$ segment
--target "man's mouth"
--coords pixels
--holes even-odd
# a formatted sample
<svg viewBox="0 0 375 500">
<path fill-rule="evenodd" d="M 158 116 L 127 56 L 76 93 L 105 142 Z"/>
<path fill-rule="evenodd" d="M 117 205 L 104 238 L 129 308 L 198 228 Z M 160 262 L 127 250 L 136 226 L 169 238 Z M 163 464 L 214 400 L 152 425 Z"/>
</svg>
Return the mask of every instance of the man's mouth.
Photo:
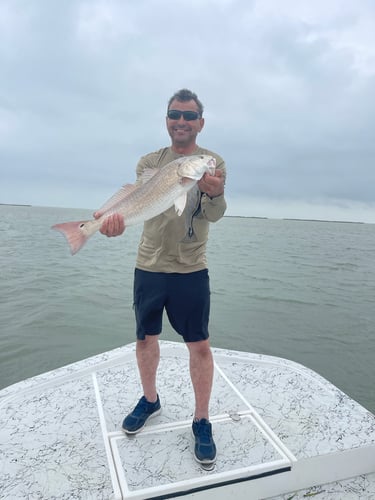
<svg viewBox="0 0 375 500">
<path fill-rule="evenodd" d="M 172 129 L 176 132 L 187 132 L 191 129 L 179 127 L 175 127 Z"/>
</svg>

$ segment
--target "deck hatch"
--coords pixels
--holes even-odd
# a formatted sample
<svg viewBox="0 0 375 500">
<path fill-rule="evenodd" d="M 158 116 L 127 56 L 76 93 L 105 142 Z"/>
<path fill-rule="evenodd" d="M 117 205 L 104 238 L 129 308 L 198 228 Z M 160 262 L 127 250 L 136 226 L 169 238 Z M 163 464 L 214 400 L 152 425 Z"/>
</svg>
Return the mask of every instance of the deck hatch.
<svg viewBox="0 0 375 500">
<path fill-rule="evenodd" d="M 152 498 L 179 493 L 181 495 L 189 491 L 199 491 L 217 486 L 285 472 L 291 469 L 291 461 L 273 443 L 262 430 L 250 412 L 241 415 L 239 420 L 233 420 L 229 415 L 212 417 L 215 440 L 218 446 L 218 454 L 217 463 L 214 470 L 209 472 L 202 469 L 193 458 L 193 440 L 190 421 L 173 424 L 149 426 L 140 433 L 131 437 L 118 435 L 112 437 L 111 444 L 123 498 Z"/>
</svg>

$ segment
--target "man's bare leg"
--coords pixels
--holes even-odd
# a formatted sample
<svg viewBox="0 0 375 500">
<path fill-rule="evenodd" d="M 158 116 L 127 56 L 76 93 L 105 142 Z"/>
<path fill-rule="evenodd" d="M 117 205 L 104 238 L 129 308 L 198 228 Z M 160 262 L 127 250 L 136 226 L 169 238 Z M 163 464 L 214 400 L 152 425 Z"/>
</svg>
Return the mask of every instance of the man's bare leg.
<svg viewBox="0 0 375 500">
<path fill-rule="evenodd" d="M 136 345 L 136 355 L 138 367 L 145 398 L 150 402 L 154 402 L 157 400 L 156 377 L 160 358 L 159 335 L 146 335 L 144 340 L 137 340 Z"/>
<path fill-rule="evenodd" d="M 136 354 L 138 366 L 144 393 L 133 410 L 125 418 L 122 424 L 122 428 L 126 434 L 134 434 L 140 431 L 150 417 L 159 415 L 161 408 L 156 389 L 156 375 L 159 362 L 160 353 L 158 339 L 158 335 L 155 336 L 146 336 L 145 340 L 137 340 L 136 347 Z"/>
<path fill-rule="evenodd" d="M 213 358 L 208 339 L 202 341 L 186 343 L 190 353 L 190 374 L 195 396 L 195 413 L 194 418 L 199 420 L 203 418 L 209 420 L 209 403 L 212 389 L 214 368 Z"/>
<path fill-rule="evenodd" d="M 195 411 L 192 429 L 195 438 L 194 453 L 195 458 L 206 470 L 212 470 L 216 459 L 216 446 L 212 436 L 212 427 L 209 421 L 209 404 L 211 393 L 213 380 L 214 368 L 213 358 L 208 339 L 203 341 L 187 343 L 190 354 L 190 373 L 195 395 Z"/>
</svg>

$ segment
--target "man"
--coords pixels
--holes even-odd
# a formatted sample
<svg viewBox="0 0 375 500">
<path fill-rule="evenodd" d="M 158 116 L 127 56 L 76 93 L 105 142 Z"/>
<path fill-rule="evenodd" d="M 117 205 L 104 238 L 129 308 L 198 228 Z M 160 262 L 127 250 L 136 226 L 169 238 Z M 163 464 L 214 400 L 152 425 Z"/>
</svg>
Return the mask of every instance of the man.
<svg viewBox="0 0 375 500">
<path fill-rule="evenodd" d="M 206 258 L 206 250 L 209 222 L 215 222 L 223 216 L 226 206 L 224 196 L 225 164 L 220 156 L 197 145 L 196 138 L 204 127 L 203 106 L 196 94 L 184 88 L 173 95 L 168 104 L 166 124 L 172 145 L 142 157 L 137 165 L 137 181 L 146 168 L 160 168 L 179 157 L 197 154 L 209 154 L 216 158 L 216 170 L 214 175 L 205 174 L 198 184 L 200 192 L 193 220 L 193 228 L 198 241 L 182 242 L 186 231 L 183 215 L 179 217 L 173 207 L 145 223 L 138 251 L 134 283 L 134 301 L 137 329 L 136 357 L 144 394 L 134 409 L 124 420 L 122 426 L 126 434 L 138 433 L 149 418 L 160 413 L 161 407 L 156 387 L 156 376 L 160 355 L 158 339 L 162 326 L 162 315 L 165 307 L 171 325 L 184 339 L 190 354 L 190 373 L 195 396 L 195 411 L 192 427 L 195 438 L 194 454 L 197 461 L 207 466 L 216 461 L 216 449 L 209 420 L 209 403 L 214 373 L 213 360 L 209 342 L 208 325 L 210 301 L 209 281 Z M 118 213 L 103 221 L 101 232 L 109 237 L 121 234 L 125 229 L 123 217 Z"/>
</svg>

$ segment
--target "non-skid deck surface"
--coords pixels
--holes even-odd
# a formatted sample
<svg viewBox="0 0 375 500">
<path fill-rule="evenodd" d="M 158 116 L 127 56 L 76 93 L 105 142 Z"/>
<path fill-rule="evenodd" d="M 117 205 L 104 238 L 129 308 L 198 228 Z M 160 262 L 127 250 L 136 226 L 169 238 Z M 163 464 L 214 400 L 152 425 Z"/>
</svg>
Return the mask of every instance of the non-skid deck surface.
<svg viewBox="0 0 375 500">
<path fill-rule="evenodd" d="M 315 373 L 295 363 L 272 357 L 218 349 L 214 349 L 215 377 L 210 410 L 218 453 L 216 467 L 211 471 L 205 471 L 193 460 L 191 426 L 194 403 L 188 367 L 188 355 L 185 345 L 162 341 L 158 384 L 163 413 L 150 420 L 142 432 L 130 438 L 121 432 L 121 423 L 125 415 L 136 403 L 141 394 L 133 344 L 88 359 L 19 383 L 0 392 L 0 499 L 53 499 L 166 498 L 193 493 L 195 498 L 228 498 L 231 493 L 245 499 L 281 498 L 288 492 L 345 479 L 351 476 L 363 474 L 348 483 L 348 491 L 362 490 L 366 480 L 366 491 L 357 498 L 371 498 L 375 496 L 375 478 L 368 473 L 375 471 L 375 417 Z M 341 481 L 336 488 L 345 488 L 345 481 Z"/>
</svg>

